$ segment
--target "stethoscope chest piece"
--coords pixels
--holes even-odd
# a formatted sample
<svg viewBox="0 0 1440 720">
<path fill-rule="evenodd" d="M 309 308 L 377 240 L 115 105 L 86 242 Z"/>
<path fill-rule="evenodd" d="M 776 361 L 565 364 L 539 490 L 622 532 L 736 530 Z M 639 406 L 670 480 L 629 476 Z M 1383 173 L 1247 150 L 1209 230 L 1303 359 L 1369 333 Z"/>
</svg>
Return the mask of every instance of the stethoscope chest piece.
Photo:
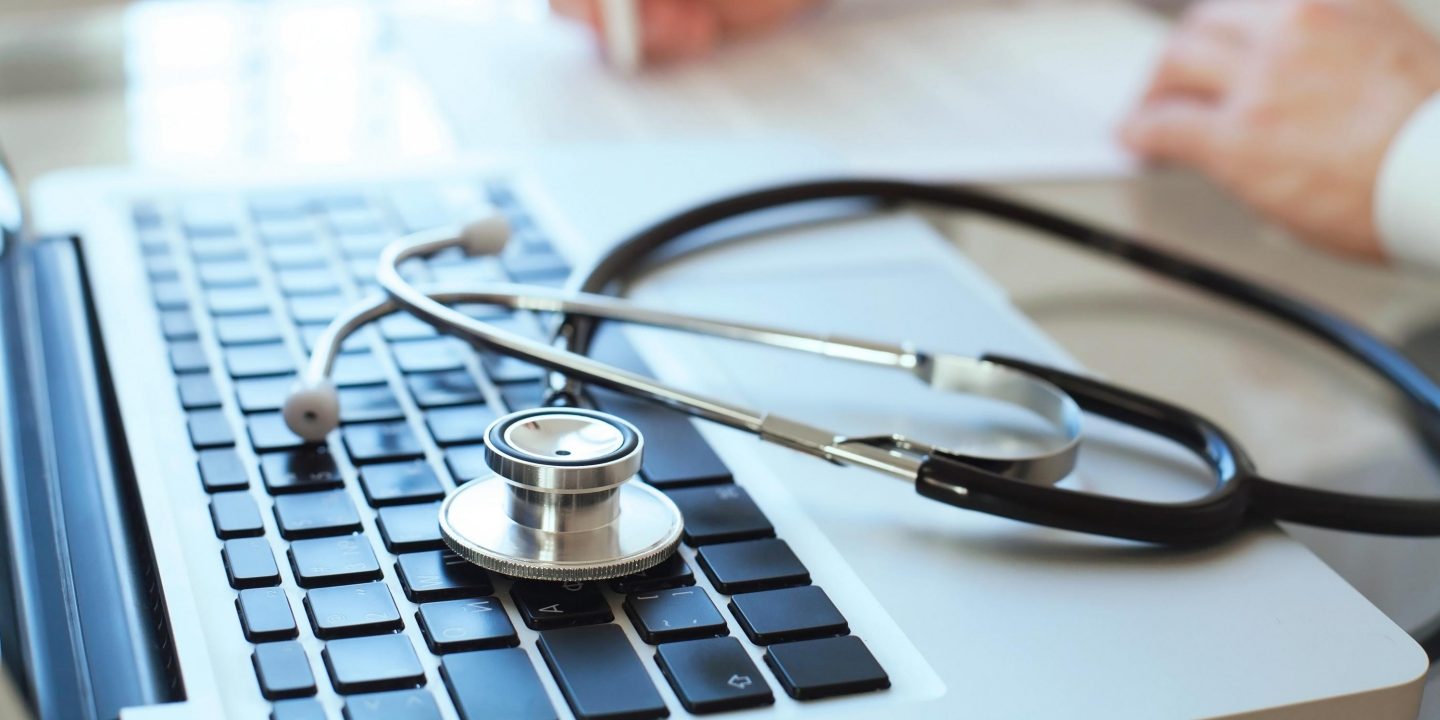
<svg viewBox="0 0 1440 720">
<path fill-rule="evenodd" d="M 577 408 L 544 408 L 508 414 L 491 424 L 485 433 L 486 461 L 495 474 L 460 485 L 442 504 L 439 516 L 440 531 L 447 544 L 462 557 L 491 571 L 522 578 L 567 582 L 597 580 L 637 573 L 664 561 L 678 546 L 684 525 L 678 507 L 660 492 L 643 483 L 631 482 L 640 469 L 644 439 L 632 425 L 611 415 Z"/>
</svg>

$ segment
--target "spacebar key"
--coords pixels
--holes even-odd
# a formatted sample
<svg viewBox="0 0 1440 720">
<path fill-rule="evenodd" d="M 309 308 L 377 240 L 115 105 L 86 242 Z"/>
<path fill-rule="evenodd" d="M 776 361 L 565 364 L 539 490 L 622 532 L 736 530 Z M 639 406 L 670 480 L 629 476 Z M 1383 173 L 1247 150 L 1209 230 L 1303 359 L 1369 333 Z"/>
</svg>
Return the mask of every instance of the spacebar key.
<svg viewBox="0 0 1440 720">
<path fill-rule="evenodd" d="M 645 667 L 634 651 L 621 628 L 612 623 L 540 632 L 538 647 L 574 714 L 581 720 L 604 718 L 608 720 L 641 720 L 667 717 L 669 712 L 653 684 Z"/>
</svg>

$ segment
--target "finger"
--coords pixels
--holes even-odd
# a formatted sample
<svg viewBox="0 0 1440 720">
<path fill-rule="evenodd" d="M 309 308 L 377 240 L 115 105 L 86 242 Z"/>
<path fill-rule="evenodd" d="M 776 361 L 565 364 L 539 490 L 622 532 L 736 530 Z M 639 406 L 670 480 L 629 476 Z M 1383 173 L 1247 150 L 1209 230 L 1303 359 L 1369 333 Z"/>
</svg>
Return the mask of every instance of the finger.
<svg viewBox="0 0 1440 720">
<path fill-rule="evenodd" d="M 1181 33 L 1174 37 L 1162 55 L 1144 97 L 1144 103 L 1169 96 L 1188 96 L 1211 100 L 1224 95 L 1240 71 L 1241 49 L 1207 35 L 1195 33 Z"/>
<path fill-rule="evenodd" d="M 1190 166 L 1206 172 L 1215 166 L 1217 111 L 1214 106 L 1191 98 L 1177 98 L 1158 101 L 1141 105 L 1121 124 L 1120 136 L 1125 145 L 1140 156 L 1152 160 Z"/>
<path fill-rule="evenodd" d="M 717 18 L 713 9 L 708 3 L 691 0 L 642 0 L 639 6 L 642 34 L 642 53 L 647 61 L 662 63 L 704 56 L 712 52 L 719 38 Z"/>
<path fill-rule="evenodd" d="M 558 15 L 587 24 L 597 29 L 599 25 L 599 14 L 595 0 L 548 0 L 552 12 Z"/>
</svg>

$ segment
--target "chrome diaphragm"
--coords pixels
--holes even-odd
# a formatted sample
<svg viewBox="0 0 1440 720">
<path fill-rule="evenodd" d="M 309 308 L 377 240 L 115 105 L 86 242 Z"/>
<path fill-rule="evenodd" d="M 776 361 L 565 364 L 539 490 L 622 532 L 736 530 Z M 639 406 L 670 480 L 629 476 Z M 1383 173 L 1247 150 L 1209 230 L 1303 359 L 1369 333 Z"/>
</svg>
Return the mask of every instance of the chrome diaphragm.
<svg viewBox="0 0 1440 720">
<path fill-rule="evenodd" d="M 448 545 L 463 558 L 489 570 L 516 577 L 565 582 L 598 580 L 636 573 L 660 563 L 679 545 L 684 520 L 675 504 L 648 484 L 632 482 L 640 470 L 645 441 L 633 425 L 613 415 L 576 408 L 541 408 L 509 414 L 491 423 L 485 434 L 485 460 L 494 474 L 464 483 L 443 502 L 439 514 L 440 533 Z"/>
</svg>

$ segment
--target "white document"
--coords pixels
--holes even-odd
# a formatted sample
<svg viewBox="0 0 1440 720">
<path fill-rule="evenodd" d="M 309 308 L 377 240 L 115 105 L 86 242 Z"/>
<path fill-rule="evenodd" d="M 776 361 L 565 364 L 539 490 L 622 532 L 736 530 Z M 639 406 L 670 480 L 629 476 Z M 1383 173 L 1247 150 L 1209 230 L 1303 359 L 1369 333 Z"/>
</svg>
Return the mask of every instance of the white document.
<svg viewBox="0 0 1440 720">
<path fill-rule="evenodd" d="M 494 2 L 466 10 L 412 6 L 397 24 L 400 41 L 432 85 L 467 150 L 512 152 L 567 143 L 775 139 L 817 144 L 839 155 L 851 171 L 937 178 L 998 179 L 1111 175 L 1129 171 L 1133 164 L 1114 140 L 1115 125 L 1142 89 L 1167 29 L 1164 19 L 1117 0 L 989 3 L 880 0 L 828 8 L 780 33 L 727 46 L 710 60 L 627 75 L 606 68 L 589 33 L 529 5 Z"/>
</svg>

